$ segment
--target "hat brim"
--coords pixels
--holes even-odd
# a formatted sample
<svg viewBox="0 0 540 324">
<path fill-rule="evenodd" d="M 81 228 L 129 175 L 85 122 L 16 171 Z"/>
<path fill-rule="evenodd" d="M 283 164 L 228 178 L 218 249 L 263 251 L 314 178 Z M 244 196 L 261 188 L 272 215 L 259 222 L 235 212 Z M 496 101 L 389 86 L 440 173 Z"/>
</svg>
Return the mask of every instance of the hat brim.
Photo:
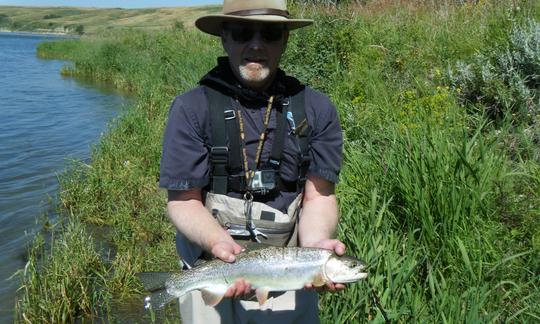
<svg viewBox="0 0 540 324">
<path fill-rule="evenodd" d="M 225 22 L 249 22 L 270 23 L 283 24 L 289 30 L 297 29 L 311 25 L 314 21 L 310 19 L 289 19 L 281 16 L 273 15 L 264 15 L 242 16 L 238 16 L 221 14 L 219 15 L 209 15 L 198 18 L 195 22 L 195 26 L 200 30 L 206 33 L 216 36 L 221 36 L 222 24 Z"/>
</svg>

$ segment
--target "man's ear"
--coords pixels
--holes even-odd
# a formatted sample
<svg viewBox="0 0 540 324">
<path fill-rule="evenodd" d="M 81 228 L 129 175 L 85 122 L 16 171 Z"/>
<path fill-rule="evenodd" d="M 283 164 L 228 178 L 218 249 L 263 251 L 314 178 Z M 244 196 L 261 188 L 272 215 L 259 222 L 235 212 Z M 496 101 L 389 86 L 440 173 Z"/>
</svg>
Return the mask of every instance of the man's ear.
<svg viewBox="0 0 540 324">
<path fill-rule="evenodd" d="M 286 50 L 288 42 L 289 36 L 289 30 L 285 30 L 283 37 L 284 47 L 284 51 Z"/>
<path fill-rule="evenodd" d="M 228 39 L 226 33 L 226 32 L 223 28 L 221 31 L 221 35 L 220 35 L 222 47 L 226 50 L 227 50 L 228 43 Z"/>
<path fill-rule="evenodd" d="M 227 38 L 224 34 L 224 33 L 222 30 L 221 41 L 222 47 L 225 52 L 225 53 L 229 54 L 229 49 L 230 43 Z"/>
</svg>

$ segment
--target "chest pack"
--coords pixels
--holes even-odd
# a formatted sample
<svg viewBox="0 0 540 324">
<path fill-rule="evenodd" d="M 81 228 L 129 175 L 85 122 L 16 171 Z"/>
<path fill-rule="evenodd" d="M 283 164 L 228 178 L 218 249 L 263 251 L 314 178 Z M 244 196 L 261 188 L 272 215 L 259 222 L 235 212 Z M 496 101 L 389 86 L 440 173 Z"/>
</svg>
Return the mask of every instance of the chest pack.
<svg viewBox="0 0 540 324">
<path fill-rule="evenodd" d="M 252 182 L 258 181 L 263 184 L 276 174 L 275 189 L 283 191 L 292 191 L 301 192 L 305 184 L 307 171 L 310 163 L 310 158 L 308 153 L 310 128 L 307 122 L 305 110 L 305 91 L 303 90 L 298 93 L 274 105 L 276 112 L 276 125 L 270 157 L 266 164 L 271 170 L 259 172 Z M 204 87 L 209 106 L 211 133 L 210 161 L 211 179 L 208 189 L 212 193 L 224 195 L 231 191 L 242 193 L 250 190 L 246 183 L 243 171 L 242 160 L 242 147 L 237 110 L 231 97 L 225 95 L 209 87 Z M 284 181 L 279 175 L 279 170 L 283 156 L 285 140 L 289 134 L 295 135 L 298 153 L 298 176 L 296 181 Z"/>
</svg>

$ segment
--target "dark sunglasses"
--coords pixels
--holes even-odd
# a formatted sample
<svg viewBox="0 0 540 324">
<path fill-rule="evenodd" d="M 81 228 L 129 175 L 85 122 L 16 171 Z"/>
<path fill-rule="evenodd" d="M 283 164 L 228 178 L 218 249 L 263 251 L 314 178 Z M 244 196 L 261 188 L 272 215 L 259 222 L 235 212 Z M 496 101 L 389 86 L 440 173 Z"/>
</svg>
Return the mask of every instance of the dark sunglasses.
<svg viewBox="0 0 540 324">
<path fill-rule="evenodd" d="M 284 34 L 285 29 L 281 26 L 267 25 L 257 28 L 253 25 L 246 24 L 240 25 L 227 25 L 223 26 L 225 30 L 230 33 L 232 40 L 238 43 L 245 43 L 251 41 L 257 32 L 259 32 L 262 40 L 269 43 L 278 41 L 282 39 Z"/>
</svg>

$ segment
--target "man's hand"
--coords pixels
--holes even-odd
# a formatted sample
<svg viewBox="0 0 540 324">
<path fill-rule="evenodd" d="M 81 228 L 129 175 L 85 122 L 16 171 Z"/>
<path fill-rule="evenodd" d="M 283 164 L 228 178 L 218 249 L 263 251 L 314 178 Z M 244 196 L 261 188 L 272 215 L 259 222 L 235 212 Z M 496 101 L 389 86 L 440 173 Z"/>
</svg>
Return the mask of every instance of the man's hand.
<svg viewBox="0 0 540 324">
<path fill-rule="evenodd" d="M 243 248 L 231 239 L 230 241 L 220 241 L 212 245 L 211 252 L 215 257 L 220 259 L 226 262 L 232 263 L 236 260 L 235 255 L 243 251 Z M 250 284 L 243 279 L 237 279 L 233 285 L 228 288 L 224 296 L 227 297 L 239 297 L 243 295 L 247 294 L 251 292 L 251 288 Z"/>
<path fill-rule="evenodd" d="M 167 210 L 169 216 L 177 229 L 187 237 L 192 242 L 200 246 L 217 258 L 230 263 L 236 260 L 235 255 L 242 251 L 242 247 L 236 243 L 228 233 L 221 226 L 203 205 L 201 190 L 195 188 L 187 191 L 169 191 Z M 225 295 L 227 297 L 237 297 L 251 291 L 250 285 L 243 280 L 239 280 L 228 289 Z"/>
<path fill-rule="evenodd" d="M 211 252 L 215 257 L 220 259 L 223 261 L 230 263 L 234 262 L 236 260 L 235 255 L 242 252 L 242 247 L 235 242 L 234 242 L 231 237 L 230 241 L 219 241 L 211 245 Z"/>
<path fill-rule="evenodd" d="M 312 247 L 321 248 L 333 251 L 336 255 L 340 256 L 344 254 L 346 249 L 345 244 L 340 241 L 336 239 L 324 239 L 317 242 L 310 243 L 306 243 L 303 247 Z M 333 292 L 344 290 L 347 287 L 343 284 L 339 283 L 328 282 L 323 289 Z M 311 284 L 308 284 L 304 287 L 308 289 L 312 289 L 315 287 Z"/>
</svg>

